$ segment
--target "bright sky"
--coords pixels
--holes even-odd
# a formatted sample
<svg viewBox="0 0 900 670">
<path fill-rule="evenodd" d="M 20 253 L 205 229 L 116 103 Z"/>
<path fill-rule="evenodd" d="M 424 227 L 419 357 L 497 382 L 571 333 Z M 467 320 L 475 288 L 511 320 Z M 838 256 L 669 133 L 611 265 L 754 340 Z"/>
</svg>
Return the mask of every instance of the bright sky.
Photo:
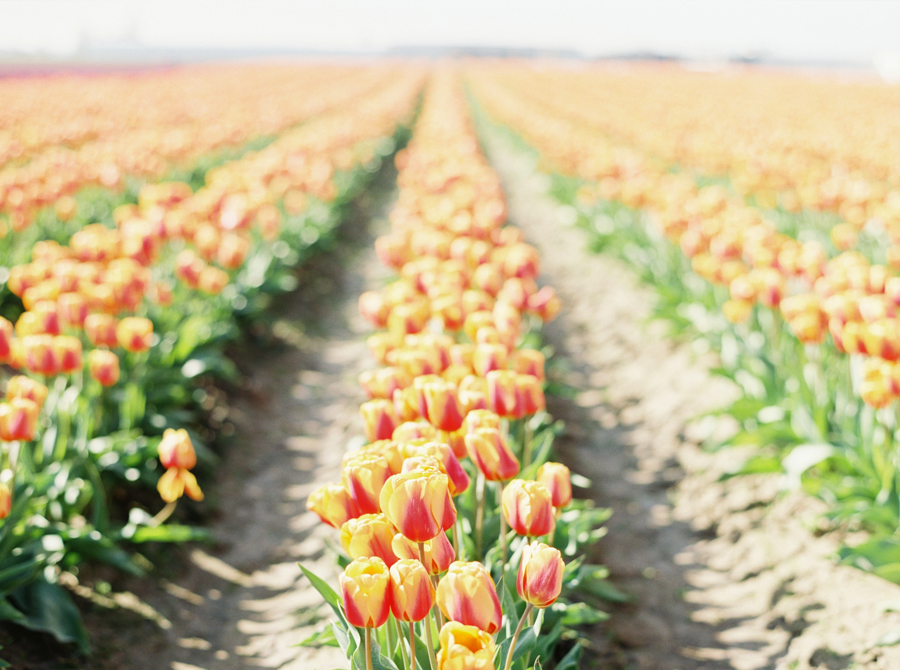
<svg viewBox="0 0 900 670">
<path fill-rule="evenodd" d="M 648 50 L 697 58 L 759 53 L 791 59 L 867 62 L 893 54 L 900 63 L 900 2 L 891 0 L 0 0 L 0 51 L 64 56 L 74 53 L 83 37 L 110 42 L 136 41 L 148 48 L 262 48 L 370 52 L 400 45 L 495 46 L 578 50 L 589 56 Z"/>
</svg>

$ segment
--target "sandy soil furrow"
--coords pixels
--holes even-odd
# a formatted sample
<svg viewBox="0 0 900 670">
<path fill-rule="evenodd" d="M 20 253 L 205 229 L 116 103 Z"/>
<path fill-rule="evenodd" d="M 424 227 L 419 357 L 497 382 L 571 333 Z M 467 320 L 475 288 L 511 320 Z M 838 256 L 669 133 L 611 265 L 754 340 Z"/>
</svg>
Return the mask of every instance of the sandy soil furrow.
<svg viewBox="0 0 900 670">
<path fill-rule="evenodd" d="M 677 346 L 663 337 L 663 328 L 644 324 L 651 295 L 622 263 L 588 252 L 582 232 L 567 224 L 572 214 L 545 194 L 548 180 L 535 172 L 534 161 L 515 149 L 502 136 L 490 134 L 485 138 L 487 154 L 505 182 L 512 220 L 541 252 L 543 280 L 555 286 L 564 301 L 564 311 L 545 333 L 569 367 L 564 379 L 580 391 L 574 402 L 555 398 L 549 412 L 567 422 L 566 433 L 558 444 L 563 458 L 594 482 L 587 494 L 615 511 L 594 558 L 610 567 L 615 585 L 636 597 L 634 603 L 614 608 L 611 621 L 596 628 L 592 664 L 605 668 L 644 668 L 656 670 L 782 668 L 900 668 L 898 647 L 873 646 L 882 635 L 900 627 L 900 614 L 885 609 L 900 603 L 900 588 L 852 568 L 833 565 L 831 558 L 841 539 L 837 531 L 817 532 L 822 504 L 799 493 L 779 494 L 779 477 L 746 477 L 719 483 L 719 476 L 744 455 L 731 449 L 707 454 L 691 441 L 690 419 L 734 396 L 729 383 L 706 373 L 710 361 L 698 360 L 687 346 Z"/>
</svg>

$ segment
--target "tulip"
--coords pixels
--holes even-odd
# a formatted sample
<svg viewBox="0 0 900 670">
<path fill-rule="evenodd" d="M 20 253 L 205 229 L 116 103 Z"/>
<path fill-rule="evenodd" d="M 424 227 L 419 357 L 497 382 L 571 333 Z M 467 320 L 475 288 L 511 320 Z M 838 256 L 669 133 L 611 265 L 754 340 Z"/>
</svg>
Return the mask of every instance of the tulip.
<svg viewBox="0 0 900 670">
<path fill-rule="evenodd" d="M 379 398 L 392 399 L 395 390 L 399 390 L 408 387 L 412 380 L 402 367 L 390 366 L 376 371 L 368 371 L 361 374 L 359 378 L 360 384 L 371 399 Z"/>
<path fill-rule="evenodd" d="M 555 291 L 552 287 L 545 286 L 528 298 L 528 309 L 536 314 L 544 323 L 548 323 L 554 319 L 558 314 L 561 308 L 562 304 Z"/>
<path fill-rule="evenodd" d="M 391 439 L 402 443 L 420 439 L 433 440 L 437 438 L 437 431 L 431 424 L 426 421 L 408 421 L 401 424 L 395 429 Z"/>
<path fill-rule="evenodd" d="M 390 566 L 391 588 L 391 610 L 395 618 L 399 621 L 411 622 L 420 621 L 426 617 L 434 604 L 435 590 L 430 580 L 428 572 L 417 559 L 407 558 L 398 560 Z"/>
<path fill-rule="evenodd" d="M 56 359 L 59 361 L 59 368 L 62 373 L 70 373 L 81 369 L 83 365 L 81 341 L 77 337 L 62 335 L 54 337 L 53 344 Z"/>
<path fill-rule="evenodd" d="M 386 360 L 387 354 L 398 346 L 399 342 L 399 338 L 390 333 L 377 333 L 368 337 L 366 341 L 368 349 L 375 360 L 381 364 L 386 364 Z"/>
<path fill-rule="evenodd" d="M 400 473 L 403 465 L 404 456 L 401 443 L 394 440 L 380 440 L 364 446 L 357 452 L 353 452 L 346 454 L 342 460 L 342 467 L 361 454 L 374 454 L 382 456 L 388 462 L 389 470 L 391 475 Z"/>
<path fill-rule="evenodd" d="M 481 377 L 485 377 L 489 372 L 504 369 L 507 363 L 509 349 L 504 344 L 477 344 L 473 356 L 473 368 L 476 374 Z"/>
<path fill-rule="evenodd" d="M 417 455 L 434 457 L 439 463 L 441 471 L 448 476 L 451 496 L 457 496 L 468 488 L 470 480 L 454 452 L 448 444 L 439 442 L 429 442 L 422 445 L 411 445 L 403 451 L 409 456 Z"/>
<path fill-rule="evenodd" d="M 35 402 L 27 398 L 15 397 L 6 402 L 0 403 L 0 440 L 7 441 L 14 441 L 18 440 L 27 441 L 33 440 L 37 432 L 37 425 L 40 408 Z"/>
<path fill-rule="evenodd" d="M 75 292 L 61 293 L 57 299 L 57 308 L 59 316 L 63 326 L 69 328 L 82 328 L 88 315 L 88 306 L 86 298 L 82 294 Z"/>
<path fill-rule="evenodd" d="M 522 403 L 522 410 L 525 416 L 530 416 L 545 409 L 546 403 L 542 385 L 538 378 L 529 374 L 517 374 L 515 378 L 516 392 Z"/>
<path fill-rule="evenodd" d="M 389 464 L 384 457 L 373 453 L 364 453 L 346 464 L 342 470 L 341 482 L 349 493 L 360 513 L 365 514 L 377 513 L 384 510 L 379 508 L 379 497 L 385 484 L 391 476 Z"/>
<path fill-rule="evenodd" d="M 517 375 L 514 371 L 504 370 L 493 370 L 485 374 L 488 386 L 488 400 L 490 408 L 501 417 L 520 418 L 525 415 L 525 406 L 516 382 Z"/>
<path fill-rule="evenodd" d="M 456 558 L 454 549 L 447 536 L 444 532 L 439 532 L 433 539 L 422 543 L 425 559 L 423 563 L 430 575 L 437 575 L 445 572 Z M 401 559 L 413 559 L 420 560 L 420 554 L 418 548 L 418 543 L 413 542 L 405 537 L 400 533 L 396 533 L 392 540 L 392 552 Z"/>
<path fill-rule="evenodd" d="M 408 422 L 412 422 L 420 418 L 417 395 L 416 389 L 412 386 L 401 389 L 396 389 L 392 395 L 392 400 L 395 414 L 399 421 L 404 423 Z M 434 428 L 425 422 L 429 427 Z"/>
<path fill-rule="evenodd" d="M 446 432 L 452 432 L 457 430 L 462 426 L 464 419 L 464 413 L 457 396 L 457 390 L 455 385 L 442 379 L 438 378 L 430 381 L 424 385 L 423 389 L 429 422 L 439 430 Z"/>
<path fill-rule="evenodd" d="M 485 567 L 480 563 L 474 561 L 470 562 L 456 561 L 450 565 L 447 573 L 437 585 L 436 600 L 446 619 L 475 627 L 492 635 L 500 628 L 502 617 L 501 607 L 493 580 Z"/>
<path fill-rule="evenodd" d="M 566 506 L 572 501 L 572 492 L 569 469 L 561 463 L 547 462 L 540 466 L 537 473 L 537 481 L 545 485 L 549 491 L 551 495 L 552 504 L 554 508 L 561 508 Z"/>
<path fill-rule="evenodd" d="M 390 522 L 406 537 L 415 542 L 424 542 L 432 539 L 442 531 L 450 528 L 456 521 L 456 510 L 449 492 L 449 480 L 447 475 L 420 471 L 392 475 L 385 483 L 380 495 L 380 506 Z"/>
<path fill-rule="evenodd" d="M 17 375 L 10 378 L 7 383 L 6 394 L 7 401 L 17 397 L 22 398 L 26 398 L 35 402 L 39 410 L 43 405 L 48 393 L 48 388 L 40 382 L 29 377 L 21 375 Z"/>
<path fill-rule="evenodd" d="M 550 492 L 544 484 L 535 481 L 513 480 L 504 490 L 501 497 L 502 512 L 507 523 L 519 535 L 530 537 L 536 537 L 550 534 L 555 529 L 555 516 Z"/>
<path fill-rule="evenodd" d="M 517 578 L 517 590 L 521 598 L 535 607 L 544 608 L 554 603 L 560 595 L 565 567 L 560 551 L 545 544 L 537 542 L 532 542 L 524 546 Z"/>
<path fill-rule="evenodd" d="M 532 375 L 542 381 L 545 379 L 545 357 L 540 351 L 532 349 L 522 349 L 512 353 L 511 358 L 513 368 L 520 374 Z"/>
<path fill-rule="evenodd" d="M 339 529 L 350 519 L 358 517 L 360 513 L 350 494 L 342 484 L 330 484 L 319 488 L 311 493 L 308 498 L 306 504 L 307 509 L 317 514 L 324 523 Z"/>
<path fill-rule="evenodd" d="M 450 620 L 442 627 L 439 634 L 440 648 L 437 658 L 438 665 L 437 670 L 493 670 L 496 647 L 491 635 L 479 629 L 475 626 L 464 625 Z"/>
<path fill-rule="evenodd" d="M 465 436 L 465 442 L 469 456 L 487 481 L 506 481 L 514 477 L 518 474 L 520 467 L 518 460 L 505 443 L 498 429 L 492 428 L 479 428 Z"/>
<path fill-rule="evenodd" d="M 387 324 L 387 320 L 392 308 L 386 301 L 383 295 L 376 291 L 367 291 L 360 295 L 358 303 L 360 314 L 376 328 L 384 328 Z"/>
<path fill-rule="evenodd" d="M 220 268 L 208 264 L 201 272 L 199 278 L 197 288 L 201 291 L 213 295 L 217 295 L 229 284 L 229 277 L 228 273 Z"/>
<path fill-rule="evenodd" d="M 134 353 L 146 351 L 149 349 L 152 343 L 153 325 L 150 320 L 142 317 L 125 317 L 118 324 L 116 328 L 116 337 L 119 345 L 128 351 Z"/>
<path fill-rule="evenodd" d="M 169 428 L 164 431 L 163 436 L 158 446 L 158 454 L 161 465 L 166 468 L 192 469 L 196 464 L 197 460 L 195 451 L 189 435 L 186 429 L 173 429 Z"/>
<path fill-rule="evenodd" d="M 340 537 L 341 545 L 351 558 L 355 559 L 373 556 L 381 558 L 390 568 L 398 559 L 391 547 L 393 538 L 395 532 L 384 515 L 380 514 L 365 514 L 355 518 L 347 520 L 341 527 Z"/>
<path fill-rule="evenodd" d="M 479 428 L 494 428 L 499 430 L 501 425 L 500 418 L 494 411 L 487 409 L 481 410 L 474 410 L 468 413 L 466 418 L 465 427 L 467 433 L 473 433 Z"/>
<path fill-rule="evenodd" d="M 10 347 L 14 334 L 14 328 L 12 323 L 3 317 L 0 317 L 0 362 L 4 361 L 10 356 Z"/>
<path fill-rule="evenodd" d="M 204 496 L 198 484 L 194 475 L 186 469 L 173 467 L 168 469 L 160 478 L 157 485 L 158 491 L 163 501 L 167 503 L 173 503 L 185 493 L 191 498 L 197 501 L 202 501 Z"/>
<path fill-rule="evenodd" d="M 386 622 L 391 610 L 391 582 L 389 568 L 382 559 L 377 557 L 359 558 L 350 563 L 339 577 L 345 614 L 349 623 L 355 626 L 368 628 L 379 627 Z"/>
<path fill-rule="evenodd" d="M 104 313 L 89 314 L 85 319 L 84 329 L 90 343 L 95 346 L 106 346 L 111 348 L 118 346 L 118 340 L 116 336 L 117 326 L 117 321 L 112 315 Z"/>
<path fill-rule="evenodd" d="M 115 353 L 105 349 L 94 349 L 90 351 L 88 358 L 88 368 L 91 377 L 99 382 L 102 386 L 107 387 L 117 384 L 120 374 L 119 358 Z"/>
<path fill-rule="evenodd" d="M 54 376 L 60 372 L 60 362 L 54 345 L 54 338 L 50 335 L 28 335 L 22 338 L 25 355 L 25 366 L 29 371 L 46 376 Z"/>
<path fill-rule="evenodd" d="M 385 399 L 375 399 L 364 403 L 360 407 L 360 412 L 363 417 L 366 435 L 369 442 L 385 439 L 390 439 L 396 426 L 400 423 L 394 411 L 393 403 Z"/>
<path fill-rule="evenodd" d="M 484 327 L 494 326 L 494 318 L 492 312 L 484 310 L 470 313 L 466 318 L 464 328 L 465 333 L 472 342 L 475 342 L 477 338 L 477 332 Z"/>
</svg>

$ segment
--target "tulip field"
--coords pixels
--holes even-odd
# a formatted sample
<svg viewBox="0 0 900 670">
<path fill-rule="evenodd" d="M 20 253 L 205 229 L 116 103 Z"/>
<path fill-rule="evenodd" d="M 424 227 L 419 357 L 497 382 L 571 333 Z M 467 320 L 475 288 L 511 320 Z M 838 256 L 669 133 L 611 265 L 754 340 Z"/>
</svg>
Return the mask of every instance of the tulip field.
<svg viewBox="0 0 900 670">
<path fill-rule="evenodd" d="M 578 668 L 890 668 L 900 661 L 900 459 L 897 452 L 900 361 L 900 170 L 895 163 L 897 86 L 748 68 L 721 73 L 692 72 L 675 65 L 558 66 L 499 61 L 433 65 L 387 61 L 375 64 L 303 63 L 212 65 L 0 78 L 0 352 L 4 398 L 0 405 L 0 657 L 0 667 L 265 667 L 373 670 L 574 670 Z"/>
</svg>

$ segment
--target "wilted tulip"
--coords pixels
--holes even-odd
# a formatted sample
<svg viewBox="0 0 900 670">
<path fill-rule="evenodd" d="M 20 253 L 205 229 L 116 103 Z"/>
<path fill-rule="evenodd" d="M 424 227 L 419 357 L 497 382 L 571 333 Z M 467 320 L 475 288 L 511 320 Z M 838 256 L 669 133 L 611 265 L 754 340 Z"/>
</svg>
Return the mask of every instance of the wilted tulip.
<svg viewBox="0 0 900 670">
<path fill-rule="evenodd" d="M 343 466 L 342 472 L 342 483 L 349 493 L 361 514 L 373 514 L 382 511 L 379 507 L 379 497 L 385 483 L 391 476 L 389 464 L 383 456 L 372 453 L 363 453 Z"/>
<path fill-rule="evenodd" d="M 514 480 L 504 488 L 501 500 L 502 512 L 509 526 L 519 535 L 530 537 L 537 537 L 552 533 L 555 527 L 555 518 L 550 491 L 542 484 L 536 481 Z"/>
<path fill-rule="evenodd" d="M 119 357 L 113 352 L 105 349 L 94 349 L 89 352 L 88 359 L 88 368 L 91 377 L 97 381 L 103 386 L 108 387 L 117 383 L 120 375 Z"/>
<path fill-rule="evenodd" d="M 164 432 L 158 447 L 158 454 L 161 465 L 167 469 L 171 468 L 192 469 L 196 464 L 197 460 L 195 450 L 189 435 L 186 429 L 177 429 L 168 428 Z"/>
<path fill-rule="evenodd" d="M 316 513 L 323 522 L 339 529 L 350 519 L 358 517 L 360 512 L 346 488 L 341 484 L 330 484 L 319 488 L 311 493 L 307 499 L 306 506 L 308 510 Z"/>
<path fill-rule="evenodd" d="M 160 478 L 157 485 L 158 491 L 162 500 L 168 503 L 172 503 L 186 493 L 192 499 L 198 501 L 202 501 L 204 496 L 193 474 L 185 469 L 172 467 L 168 469 Z"/>
<path fill-rule="evenodd" d="M 339 578 L 345 614 L 349 623 L 354 626 L 372 628 L 381 626 L 386 622 L 390 613 L 391 585 L 390 573 L 388 567 L 382 559 L 377 557 L 357 559 L 350 563 Z"/>
<path fill-rule="evenodd" d="M 146 351 L 149 349 L 152 343 L 153 325 L 150 320 L 142 317 L 124 317 L 118 324 L 116 328 L 116 337 L 119 345 L 128 351 L 134 353 Z"/>
<path fill-rule="evenodd" d="M 408 622 L 420 621 L 426 617 L 434 604 L 435 591 L 430 579 L 428 572 L 417 559 L 405 558 L 396 561 L 390 568 L 391 586 L 391 610 L 397 620 Z"/>
<path fill-rule="evenodd" d="M 556 508 L 561 508 L 566 506 L 572 501 L 572 492 L 570 475 L 570 471 L 564 464 L 553 462 L 547 462 L 540 466 L 537 473 L 536 480 L 546 486 L 550 493 L 553 506 Z"/>
<path fill-rule="evenodd" d="M 560 551 L 545 544 L 537 542 L 532 542 L 524 546 L 517 578 L 517 591 L 522 599 L 538 608 L 543 608 L 553 604 L 560 595 L 565 567 Z"/>
<path fill-rule="evenodd" d="M 389 567 L 397 561 L 397 557 L 391 547 L 392 542 L 395 531 L 382 513 L 377 514 L 365 514 L 347 521 L 342 525 L 340 535 L 341 545 L 351 558 L 355 559 L 374 556 L 381 558 Z"/>
<path fill-rule="evenodd" d="M 482 564 L 474 561 L 469 562 L 457 561 L 450 565 L 447 573 L 437 585 L 436 600 L 441 610 L 448 620 L 477 627 L 491 635 L 500 629 L 502 618 L 502 612 L 495 586 L 490 574 Z"/>
<path fill-rule="evenodd" d="M 456 519 L 456 510 L 449 492 L 449 480 L 447 475 L 421 471 L 393 475 L 388 479 L 381 491 L 380 506 L 390 522 L 406 537 L 415 542 L 424 542 L 433 538 L 439 533 L 452 527 Z"/>
<path fill-rule="evenodd" d="M 445 572 L 456 558 L 454 550 L 445 532 L 440 532 L 432 539 L 422 543 L 425 557 L 424 565 L 430 574 L 437 575 Z M 396 533 L 392 540 L 392 549 L 395 555 L 402 558 L 419 560 L 420 556 L 418 549 L 418 543 L 409 540 L 400 533 Z"/>
<path fill-rule="evenodd" d="M 360 412 L 363 418 L 365 431 L 369 442 L 384 439 L 390 439 L 399 422 L 394 411 L 393 401 L 378 398 L 364 403 L 360 407 Z"/>
<path fill-rule="evenodd" d="M 469 456 L 488 481 L 506 481 L 513 478 L 519 471 L 520 465 L 518 460 L 505 443 L 498 429 L 492 428 L 478 428 L 464 436 Z"/>
</svg>

